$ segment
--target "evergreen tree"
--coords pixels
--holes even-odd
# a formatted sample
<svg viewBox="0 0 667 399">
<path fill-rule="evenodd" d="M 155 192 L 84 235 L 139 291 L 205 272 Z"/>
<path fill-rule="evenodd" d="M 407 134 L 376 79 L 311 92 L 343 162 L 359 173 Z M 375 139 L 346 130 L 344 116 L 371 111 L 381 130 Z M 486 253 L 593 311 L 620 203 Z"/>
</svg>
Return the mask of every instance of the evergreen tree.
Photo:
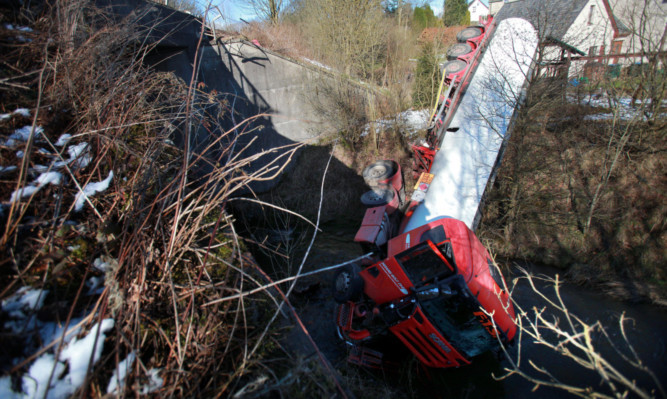
<svg viewBox="0 0 667 399">
<path fill-rule="evenodd" d="M 443 16 L 443 22 L 445 26 L 468 25 L 470 17 L 468 11 L 468 5 L 466 0 L 443 0 L 443 7 L 444 11 Z"/>
<path fill-rule="evenodd" d="M 433 11 L 429 5 L 425 4 L 424 6 L 419 7 L 415 7 L 413 13 L 413 25 L 416 30 L 420 31 L 426 28 L 438 26 L 440 24 L 440 20 L 435 15 Z"/>
<path fill-rule="evenodd" d="M 415 83 L 413 87 L 413 93 L 412 97 L 414 106 L 418 108 L 430 107 L 434 102 L 438 87 L 441 78 L 440 69 L 437 63 L 434 46 L 432 42 L 427 42 L 422 47 L 421 57 L 419 57 L 415 73 Z"/>
</svg>

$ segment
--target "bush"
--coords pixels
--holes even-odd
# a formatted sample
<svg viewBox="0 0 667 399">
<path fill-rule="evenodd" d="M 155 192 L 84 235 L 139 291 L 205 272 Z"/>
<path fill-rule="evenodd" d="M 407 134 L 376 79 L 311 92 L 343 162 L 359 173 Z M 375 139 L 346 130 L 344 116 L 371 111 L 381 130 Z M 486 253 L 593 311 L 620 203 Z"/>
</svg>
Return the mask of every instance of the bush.
<svg viewBox="0 0 667 399">
<path fill-rule="evenodd" d="M 228 152 L 235 139 L 233 131 L 224 131 L 217 117 L 230 114 L 225 97 L 193 82 L 189 86 L 170 73 L 157 73 L 142 62 L 153 47 L 143 45 L 149 27 L 139 27 L 131 17 L 141 18 L 141 9 L 119 24 L 86 1 L 58 2 L 57 7 L 18 12 L 11 23 L 24 25 L 36 20 L 20 45 L 7 25 L 0 28 L 6 35 L 0 44 L 5 60 L 0 71 L 14 86 L 3 86 L 3 107 L 28 107 L 30 119 L 22 111 L 0 121 L 0 139 L 4 144 L 16 128 L 32 122 L 30 129 L 41 132 L 27 141 L 0 147 L 3 168 L 0 195 L 5 202 L 17 187 L 26 187 L 39 179 L 42 164 L 61 174 L 60 179 L 23 198 L 1 207 L 0 272 L 3 299 L 26 284 L 45 291 L 47 305 L 34 317 L 23 320 L 21 335 L 3 328 L 2 334 L 23 344 L 16 350 L 27 359 L 11 366 L 13 377 L 27 376 L 33 356 L 41 356 L 40 345 L 44 345 L 37 326 L 49 319 L 65 329 L 79 322 L 82 329 L 113 317 L 114 324 L 100 340 L 105 349 L 76 394 L 83 397 L 104 395 L 111 375 L 128 359 L 125 389 L 140 392 L 152 375 L 158 375 L 165 383 L 155 388 L 153 395 L 187 397 L 222 395 L 260 360 L 244 351 L 250 346 L 254 353 L 271 353 L 273 346 L 255 326 L 265 326 L 277 300 L 273 291 L 218 304 L 208 304 L 251 283 L 261 284 L 266 278 L 245 250 L 226 212 L 227 200 L 253 180 L 281 173 L 285 163 L 274 159 L 270 173 L 263 169 L 248 175 L 240 169 L 265 154 L 238 154 L 230 160 Z M 198 167 L 204 156 L 186 145 L 188 152 L 172 144 L 178 134 L 186 144 L 197 128 L 214 130 L 222 145 L 216 159 L 207 159 L 211 172 L 204 175 Z M 108 188 L 88 194 L 80 212 L 73 209 L 82 191 L 104 180 Z M 44 356 L 57 358 L 60 345 L 56 336 L 52 346 L 45 348 Z M 71 135 L 69 144 L 55 144 L 64 132 Z M 76 146 L 83 155 L 75 160 L 68 160 Z M 99 269 L 101 263 L 109 265 L 105 272 Z M 18 149 L 24 152 L 21 159 L 15 155 Z M 63 377 L 57 372 L 51 382 Z"/>
<path fill-rule="evenodd" d="M 418 60 L 417 67 L 415 73 L 415 80 L 413 90 L 413 105 L 418 108 L 423 108 L 432 106 L 436 100 L 437 92 L 441 78 L 441 74 L 435 52 L 435 45 L 431 42 L 427 42 L 422 45 L 421 55 Z"/>
</svg>

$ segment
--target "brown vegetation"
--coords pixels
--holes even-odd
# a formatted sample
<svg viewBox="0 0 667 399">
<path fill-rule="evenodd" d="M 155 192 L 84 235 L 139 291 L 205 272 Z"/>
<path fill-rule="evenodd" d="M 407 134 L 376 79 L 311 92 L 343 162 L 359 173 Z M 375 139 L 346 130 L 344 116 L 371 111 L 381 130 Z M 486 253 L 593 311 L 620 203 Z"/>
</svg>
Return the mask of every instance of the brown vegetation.
<svg viewBox="0 0 667 399">
<path fill-rule="evenodd" d="M 422 43 L 429 42 L 433 42 L 437 41 L 441 43 L 443 48 L 446 48 L 450 45 L 456 43 L 456 34 L 465 27 L 463 26 L 453 26 L 449 27 L 436 27 L 426 28 L 421 32 L 419 36 L 418 41 Z"/>
<path fill-rule="evenodd" d="M 288 23 L 272 24 L 261 22 L 253 22 L 244 25 L 239 33 L 249 41 L 257 40 L 261 46 L 280 54 L 296 59 L 311 58 L 311 52 L 304 39 L 304 36 L 298 26 Z"/>
<path fill-rule="evenodd" d="M 625 298 L 651 298 L 659 302 L 665 295 L 667 277 L 664 269 L 667 238 L 667 211 L 664 206 L 664 194 L 667 190 L 667 180 L 663 172 L 667 165 L 664 153 L 664 120 L 643 120 L 643 116 L 622 120 L 618 114 L 610 113 L 615 118 L 605 121 L 585 119 L 586 114 L 615 111 L 611 109 L 597 109 L 561 101 L 562 97 L 541 98 L 524 114 L 512 136 L 494 188 L 486 208 L 481 230 L 501 256 L 558 266 L 567 270 L 569 278 L 580 283 L 594 282 L 610 288 L 613 293 Z"/>
<path fill-rule="evenodd" d="M 6 27 L 2 30 L 2 112 L 25 106 L 30 110 L 31 118 L 16 114 L 0 123 L 0 134 L 3 144 L 16 128 L 27 125 L 33 130 L 45 129 L 25 142 L 8 143 L 0 148 L 3 167 L 14 166 L 0 179 L 0 195 L 3 202 L 0 271 L 3 299 L 24 285 L 47 290 L 48 310 L 39 313 L 38 319 L 53 321 L 66 329 L 74 318 L 82 317 L 84 330 L 94 323 L 112 316 L 116 324 L 105 341 L 102 359 L 90 370 L 78 396 L 103 396 L 112 373 L 130 353 L 136 354 L 125 384 L 127 391 L 140 392 L 154 369 L 165 382 L 153 395 L 185 397 L 226 395 L 241 388 L 249 371 L 262 368 L 263 354 L 282 356 L 272 337 L 270 319 L 281 290 L 264 291 L 252 297 L 204 307 L 208 302 L 269 280 L 239 239 L 225 209 L 229 198 L 267 170 L 249 174 L 240 172 L 243 167 L 264 154 L 241 156 L 225 162 L 235 137 L 218 126 L 216 116 L 230 112 L 225 101 L 195 82 L 186 84 L 171 74 L 151 71 L 141 61 L 152 48 L 141 44 L 146 33 L 129 20 L 116 25 L 85 1 L 42 6 L 5 16 L 3 22 L 30 26 L 34 31 L 22 34 L 31 41 L 17 41 L 17 32 Z M 201 154 L 173 146 L 178 137 L 187 143 L 196 126 L 217 131 L 219 156 L 211 174 L 201 176 Z M 39 177 L 38 164 L 50 165 L 51 171 L 62 171 L 62 179 L 21 200 L 9 203 L 10 193 Z M 55 164 L 52 160 L 67 161 L 66 147 L 53 145 L 64 132 L 72 134 L 70 145 L 88 143 L 91 163 Z M 81 212 L 73 211 L 75 197 L 87 183 L 102 181 L 114 171 L 109 189 L 89 196 Z M 3 331 L 4 339 L 19 343 L 28 351 L 46 344 L 27 326 L 28 335 Z M 43 351 L 20 353 L 26 360 L 2 370 L 18 381 Z M 102 294 L 85 294 L 91 277 L 104 280 Z M 273 162 L 279 167 L 267 174 L 278 174 L 293 152 Z M 111 264 L 105 273 L 93 267 L 97 258 Z M 45 351 L 59 351 L 62 346 L 57 339 Z M 22 159 L 15 155 L 17 149 L 24 152 Z M 281 367 L 272 366 L 273 372 L 280 373 Z"/>
</svg>

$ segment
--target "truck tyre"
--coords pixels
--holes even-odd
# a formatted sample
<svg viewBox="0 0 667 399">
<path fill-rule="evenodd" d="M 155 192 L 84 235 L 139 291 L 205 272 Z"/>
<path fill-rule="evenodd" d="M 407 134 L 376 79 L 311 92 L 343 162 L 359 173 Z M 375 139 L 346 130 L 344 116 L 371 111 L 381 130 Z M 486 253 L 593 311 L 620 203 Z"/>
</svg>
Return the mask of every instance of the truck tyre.
<svg viewBox="0 0 667 399">
<path fill-rule="evenodd" d="M 386 180 L 390 178 L 397 172 L 397 168 L 395 162 L 388 160 L 381 160 L 373 163 L 367 166 L 363 171 L 362 175 L 367 185 L 373 188 L 374 187 L 378 186 L 379 182 Z"/>
<path fill-rule="evenodd" d="M 466 28 L 459 32 L 456 36 L 457 40 L 461 43 L 465 43 L 467 40 L 480 36 L 483 32 L 482 28 L 472 26 Z"/>
<path fill-rule="evenodd" d="M 447 60 L 455 60 L 459 57 L 470 53 L 473 51 L 472 46 L 466 43 L 458 43 L 450 47 L 446 53 Z"/>
<path fill-rule="evenodd" d="M 375 207 L 389 204 L 394 199 L 395 193 L 392 187 L 388 186 L 381 186 L 366 192 L 361 196 L 361 200 L 362 204 L 368 207 Z"/>
<path fill-rule="evenodd" d="M 467 67 L 467 63 L 461 60 L 452 60 L 454 61 L 449 61 L 443 64 L 442 63 L 443 72 L 446 76 L 450 74 L 457 73 L 463 70 Z"/>
<path fill-rule="evenodd" d="M 358 265 L 353 263 L 345 266 L 340 269 L 336 275 L 333 282 L 333 297 L 336 302 L 342 304 L 352 300 L 358 300 L 363 292 L 364 281 L 358 273 L 362 270 Z"/>
</svg>

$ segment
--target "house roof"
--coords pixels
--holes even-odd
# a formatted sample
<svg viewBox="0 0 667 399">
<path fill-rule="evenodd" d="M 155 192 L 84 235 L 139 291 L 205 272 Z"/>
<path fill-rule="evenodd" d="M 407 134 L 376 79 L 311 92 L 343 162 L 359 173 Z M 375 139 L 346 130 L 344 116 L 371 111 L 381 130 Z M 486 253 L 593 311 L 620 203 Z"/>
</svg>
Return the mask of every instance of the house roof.
<svg viewBox="0 0 667 399">
<path fill-rule="evenodd" d="M 571 45 L 560 40 L 556 39 L 552 37 L 547 37 L 544 42 L 545 43 L 549 43 L 554 44 L 563 48 L 571 52 L 572 53 L 584 56 L 587 54 L 585 52 Z"/>
<path fill-rule="evenodd" d="M 489 0 L 480 0 L 480 1 L 485 7 L 489 8 Z M 467 2 L 468 6 L 469 6 L 476 0 L 468 0 Z"/>
<path fill-rule="evenodd" d="M 618 17 L 614 16 L 614 18 L 618 31 L 618 36 L 622 37 L 627 36 L 632 33 L 631 29 L 627 27 L 623 21 L 618 18 Z"/>
<path fill-rule="evenodd" d="M 508 18 L 517 17 L 525 19 L 532 23 L 538 32 L 542 41 L 548 38 L 562 42 L 565 35 L 570 27 L 586 5 L 588 4 L 589 0 L 552 0 L 548 1 L 540 0 L 519 0 L 505 3 L 495 17 L 498 22 Z"/>
</svg>

